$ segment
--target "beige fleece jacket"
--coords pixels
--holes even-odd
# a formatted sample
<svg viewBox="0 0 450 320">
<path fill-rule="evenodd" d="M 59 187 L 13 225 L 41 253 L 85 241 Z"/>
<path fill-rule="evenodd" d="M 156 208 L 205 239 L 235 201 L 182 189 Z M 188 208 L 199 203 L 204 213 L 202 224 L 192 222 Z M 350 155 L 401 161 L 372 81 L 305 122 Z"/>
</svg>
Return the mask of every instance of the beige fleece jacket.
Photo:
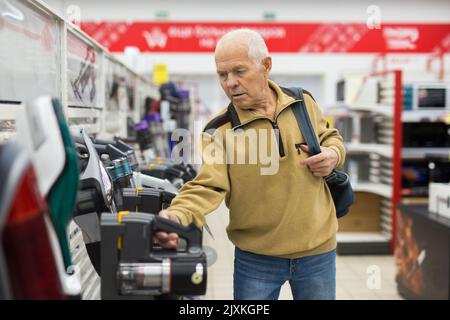
<svg viewBox="0 0 450 320">
<path fill-rule="evenodd" d="M 305 143 L 291 108 L 295 100 L 283 92 L 278 85 L 269 80 L 269 85 L 278 94 L 275 122 L 260 114 L 231 106 L 210 121 L 202 135 L 203 164 L 196 178 L 184 185 L 168 209 L 175 212 L 183 224 L 195 223 L 199 228 L 205 224 L 205 216 L 217 208 L 224 199 L 230 213 L 230 220 L 227 230 L 230 241 L 240 249 L 259 254 L 289 258 L 296 258 L 328 252 L 336 247 L 337 220 L 331 195 L 323 178 L 314 176 L 307 167 L 299 163 L 309 155 L 298 149 L 298 144 Z M 339 155 L 338 168 L 343 165 L 345 158 L 345 150 L 342 138 L 336 129 L 327 128 L 326 122 L 319 107 L 310 95 L 305 91 L 304 98 L 310 118 L 321 145 L 333 148 Z M 275 174 L 261 174 L 270 167 L 265 158 L 260 155 L 265 153 L 270 154 L 273 163 L 278 162 L 278 167 Z M 279 141 L 272 145 L 270 138 L 265 147 L 263 139 L 276 137 L 275 127 L 279 128 Z M 234 163 L 214 163 L 211 159 L 232 159 Z M 238 158 L 248 160 L 243 164 L 237 163 Z M 237 142 L 239 134 L 247 138 Z M 258 155 L 256 163 L 253 156 L 256 149 Z"/>
</svg>

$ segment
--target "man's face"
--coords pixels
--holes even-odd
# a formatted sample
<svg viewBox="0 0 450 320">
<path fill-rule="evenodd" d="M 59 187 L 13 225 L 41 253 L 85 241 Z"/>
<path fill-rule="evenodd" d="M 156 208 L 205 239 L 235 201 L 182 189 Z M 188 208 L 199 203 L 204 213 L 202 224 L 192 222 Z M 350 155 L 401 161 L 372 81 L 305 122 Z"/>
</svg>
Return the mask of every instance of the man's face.
<svg viewBox="0 0 450 320">
<path fill-rule="evenodd" d="M 264 103 L 268 98 L 266 92 L 268 77 L 271 65 L 270 57 L 264 59 L 262 64 L 255 64 L 248 56 L 248 49 L 242 45 L 230 45 L 226 44 L 216 54 L 215 58 L 216 64 L 216 68 L 220 83 L 224 91 L 227 96 L 235 106 L 241 109 L 253 109 Z"/>
</svg>

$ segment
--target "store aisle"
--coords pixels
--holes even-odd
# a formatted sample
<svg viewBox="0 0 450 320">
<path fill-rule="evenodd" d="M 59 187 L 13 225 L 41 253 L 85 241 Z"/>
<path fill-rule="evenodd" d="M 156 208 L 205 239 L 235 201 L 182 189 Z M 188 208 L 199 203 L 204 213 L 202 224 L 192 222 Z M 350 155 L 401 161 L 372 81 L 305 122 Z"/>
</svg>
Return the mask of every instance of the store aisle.
<svg viewBox="0 0 450 320">
<path fill-rule="evenodd" d="M 365 256 L 338 256 L 337 261 L 337 300 L 352 300 L 356 299 L 365 300 L 395 300 L 402 299 L 397 293 L 395 281 L 395 268 L 393 256 L 384 255 L 380 256 L 367 255 Z M 213 247 L 218 253 L 218 257 L 216 263 L 208 269 L 208 286 L 205 298 L 210 300 L 221 299 L 227 300 L 232 299 L 232 291 L 234 247 L 228 239 L 225 228 L 228 223 L 228 212 L 224 204 L 208 216 L 207 220 L 215 238 L 214 241 L 206 231 L 204 234 L 204 244 Z M 367 283 L 371 270 L 379 270 L 381 279 L 379 288 L 369 289 Z M 287 300 L 293 299 L 288 285 L 286 283 L 281 290 L 280 299 Z"/>
</svg>

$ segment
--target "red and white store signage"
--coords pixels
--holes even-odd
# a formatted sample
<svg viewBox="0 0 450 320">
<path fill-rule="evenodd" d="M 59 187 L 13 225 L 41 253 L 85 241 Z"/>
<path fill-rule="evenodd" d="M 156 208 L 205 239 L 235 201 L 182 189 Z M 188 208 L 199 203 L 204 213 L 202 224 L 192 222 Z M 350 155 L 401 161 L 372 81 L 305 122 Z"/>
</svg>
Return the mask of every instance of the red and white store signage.
<svg viewBox="0 0 450 320">
<path fill-rule="evenodd" d="M 253 29 L 261 33 L 267 43 L 270 53 L 292 53 L 296 52 L 313 53 L 440 53 L 450 52 L 450 24 L 383 24 L 380 29 L 368 29 L 366 24 L 348 23 L 206 23 L 184 22 L 83 22 L 80 26 L 84 31 L 113 52 L 123 52 L 125 47 L 132 46 L 139 48 L 141 52 L 168 52 L 181 53 L 191 52 L 195 53 L 212 52 L 218 39 L 229 30 L 244 27 Z"/>
</svg>

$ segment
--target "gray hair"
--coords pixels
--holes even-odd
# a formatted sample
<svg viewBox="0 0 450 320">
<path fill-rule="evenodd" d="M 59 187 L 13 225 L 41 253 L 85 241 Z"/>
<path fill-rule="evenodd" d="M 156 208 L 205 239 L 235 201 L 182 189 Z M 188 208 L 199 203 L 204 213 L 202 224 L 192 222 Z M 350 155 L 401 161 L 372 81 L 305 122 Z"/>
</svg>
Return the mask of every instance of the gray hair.
<svg viewBox="0 0 450 320">
<path fill-rule="evenodd" d="M 264 40 L 262 36 L 257 32 L 253 30 L 245 28 L 240 28 L 228 32 L 221 37 L 217 43 L 215 53 L 225 44 L 223 43 L 238 41 L 242 41 L 244 45 L 248 47 L 248 57 L 257 65 L 261 64 L 263 59 L 269 56 L 268 49 Z"/>
</svg>

